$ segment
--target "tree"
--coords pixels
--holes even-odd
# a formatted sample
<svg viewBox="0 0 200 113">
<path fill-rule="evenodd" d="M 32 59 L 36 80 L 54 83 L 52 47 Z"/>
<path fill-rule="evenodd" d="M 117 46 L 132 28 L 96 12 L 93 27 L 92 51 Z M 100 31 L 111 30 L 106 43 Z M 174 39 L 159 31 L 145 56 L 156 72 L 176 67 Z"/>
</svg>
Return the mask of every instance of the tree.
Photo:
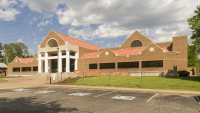
<svg viewBox="0 0 200 113">
<path fill-rule="evenodd" d="M 196 65 L 198 61 L 197 51 L 195 45 L 193 44 L 189 45 L 188 46 L 188 67 L 196 67 Z"/>
<path fill-rule="evenodd" d="M 2 55 L 3 51 L 3 46 L 1 42 L 0 43 L 0 62 L 6 63 L 4 62 L 6 61 L 4 56 Z"/>
<path fill-rule="evenodd" d="M 192 16 L 194 17 L 188 18 L 188 22 L 190 27 L 192 30 L 192 34 L 191 39 L 194 39 L 195 40 L 194 44 L 196 47 L 198 51 L 196 52 L 200 53 L 200 5 L 199 7 L 198 5 L 196 10 L 194 10 L 194 14 L 196 15 Z"/>
<path fill-rule="evenodd" d="M 13 60 L 16 56 L 24 58 L 24 57 L 29 55 L 27 50 L 28 50 L 28 48 L 25 44 L 21 43 L 17 43 L 19 42 L 15 43 L 4 44 L 3 48 L 4 50 L 5 55 L 8 61 L 8 63 L 12 62 Z"/>
<path fill-rule="evenodd" d="M 196 10 L 194 10 L 194 14 L 196 14 L 190 18 L 188 18 L 188 23 L 190 27 L 191 30 L 192 28 L 192 34 L 191 39 L 194 39 L 194 42 L 193 40 L 192 45 L 189 45 L 188 48 L 188 67 L 196 67 L 197 73 L 199 76 L 200 74 L 200 62 L 198 58 L 198 56 L 200 53 L 200 5 L 199 7 L 198 5 Z"/>
</svg>

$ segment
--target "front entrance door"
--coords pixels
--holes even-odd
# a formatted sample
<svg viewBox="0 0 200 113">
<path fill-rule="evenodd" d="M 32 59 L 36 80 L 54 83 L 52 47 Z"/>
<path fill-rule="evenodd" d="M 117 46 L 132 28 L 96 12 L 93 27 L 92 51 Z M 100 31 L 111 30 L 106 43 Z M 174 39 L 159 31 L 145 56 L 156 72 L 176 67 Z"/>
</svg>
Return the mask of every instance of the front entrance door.
<svg viewBox="0 0 200 113">
<path fill-rule="evenodd" d="M 58 65 L 57 59 L 52 59 L 52 73 L 54 73 L 58 72 L 58 69 L 57 66 L 58 68 L 57 63 Z"/>
<path fill-rule="evenodd" d="M 74 72 L 74 70 L 75 60 L 74 59 L 70 59 L 70 72 Z"/>
</svg>

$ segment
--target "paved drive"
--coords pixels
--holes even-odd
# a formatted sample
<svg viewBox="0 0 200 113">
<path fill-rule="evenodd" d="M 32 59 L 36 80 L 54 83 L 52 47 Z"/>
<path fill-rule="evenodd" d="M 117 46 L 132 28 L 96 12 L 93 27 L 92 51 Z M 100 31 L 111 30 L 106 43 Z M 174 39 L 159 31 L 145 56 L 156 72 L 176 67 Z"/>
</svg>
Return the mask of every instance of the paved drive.
<svg viewBox="0 0 200 113">
<path fill-rule="evenodd" d="M 8 113 L 12 112 L 17 113 L 45 113 L 43 112 L 50 113 L 135 113 L 148 113 L 146 112 L 156 113 L 200 113 L 199 97 L 187 96 L 181 96 L 169 95 L 150 93 L 123 92 L 119 91 L 110 91 L 94 90 L 78 89 L 62 88 L 41 87 L 31 88 L 25 91 L 21 90 L 15 91 L 12 89 L 0 89 L 0 113 Z M 126 100 L 125 96 L 134 97 L 132 100 Z M 80 96 L 81 93 L 88 94 L 84 96 Z M 117 100 L 112 98 L 117 96 Z M 120 100 L 119 96 L 123 96 Z"/>
</svg>

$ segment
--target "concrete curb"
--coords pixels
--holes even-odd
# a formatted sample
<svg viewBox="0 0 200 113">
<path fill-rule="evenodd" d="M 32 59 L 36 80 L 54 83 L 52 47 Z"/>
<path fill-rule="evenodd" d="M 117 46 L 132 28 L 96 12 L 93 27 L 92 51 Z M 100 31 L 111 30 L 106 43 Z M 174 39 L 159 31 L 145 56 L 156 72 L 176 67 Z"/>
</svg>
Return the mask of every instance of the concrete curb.
<svg viewBox="0 0 200 113">
<path fill-rule="evenodd" d="M 97 90 L 105 90 L 118 91 L 133 92 L 149 93 L 156 93 L 163 94 L 178 95 L 193 96 L 200 96 L 200 91 L 188 91 L 172 90 L 168 90 L 152 89 L 145 89 L 129 88 L 114 87 L 110 87 L 94 86 L 84 86 L 68 85 L 53 85 L 47 84 L 42 86 L 43 87 L 51 87 L 66 88 L 82 89 Z"/>
</svg>

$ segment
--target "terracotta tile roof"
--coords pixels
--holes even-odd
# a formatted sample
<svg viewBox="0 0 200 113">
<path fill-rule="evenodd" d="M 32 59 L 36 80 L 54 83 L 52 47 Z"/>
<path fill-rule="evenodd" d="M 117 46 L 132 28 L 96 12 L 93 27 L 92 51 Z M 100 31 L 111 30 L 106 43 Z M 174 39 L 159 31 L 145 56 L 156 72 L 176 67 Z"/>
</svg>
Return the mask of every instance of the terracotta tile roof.
<svg viewBox="0 0 200 113">
<path fill-rule="evenodd" d="M 114 50 L 113 52 L 118 54 L 119 55 L 127 55 L 136 54 L 140 54 L 138 53 L 144 49 L 145 48 L 137 48 L 135 49 L 130 49 L 118 50 Z"/>
<path fill-rule="evenodd" d="M 102 52 L 94 52 L 90 53 L 84 53 L 84 58 L 85 58 L 98 57 L 98 55 Z M 83 58 L 83 56 L 80 57 Z"/>
<path fill-rule="evenodd" d="M 119 55 L 128 55 L 139 54 L 139 52 L 140 52 L 145 48 L 134 48 L 136 49 L 131 49 L 117 50 L 113 50 L 113 52 Z M 98 57 L 99 54 L 101 54 L 101 52 L 94 52 L 90 53 L 86 53 L 84 54 L 84 58 Z M 169 48 L 170 47 L 160 47 L 164 50 L 166 50 L 166 52 L 170 51 Z M 83 56 L 80 57 L 83 58 Z"/>
<path fill-rule="evenodd" d="M 20 58 L 18 59 L 22 61 L 20 62 L 30 62 L 35 58 Z"/>
<path fill-rule="evenodd" d="M 161 47 L 164 51 L 165 49 L 167 53 L 168 52 L 170 51 L 170 47 Z"/>
<path fill-rule="evenodd" d="M 100 46 L 96 46 L 82 41 L 69 37 L 62 34 L 56 32 L 58 35 L 66 41 L 69 41 L 69 43 L 79 46 L 90 49 L 101 49 L 101 47 Z"/>
</svg>

